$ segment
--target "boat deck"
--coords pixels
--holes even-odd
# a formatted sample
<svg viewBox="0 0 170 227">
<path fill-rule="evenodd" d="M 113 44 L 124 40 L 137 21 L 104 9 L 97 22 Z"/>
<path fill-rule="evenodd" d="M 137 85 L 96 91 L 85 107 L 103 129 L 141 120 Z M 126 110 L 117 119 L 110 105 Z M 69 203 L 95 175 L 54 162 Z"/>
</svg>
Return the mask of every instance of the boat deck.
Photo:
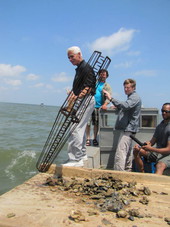
<svg viewBox="0 0 170 227">
<path fill-rule="evenodd" d="M 52 165 L 48 173 L 41 173 L 35 176 L 23 184 L 0 196 L 0 227 L 53 227 L 55 226 L 64 227 L 68 226 L 73 227 L 80 226 L 84 227 L 89 226 L 89 227 L 108 226 L 117 226 L 119 227 L 124 226 L 128 227 L 135 226 L 141 227 L 154 226 L 167 226 L 167 222 L 165 222 L 164 218 L 170 218 L 170 181 L 168 176 L 160 176 L 153 174 L 130 173 L 126 172 L 119 172 L 106 170 L 69 167 L 62 168 Z M 89 209 L 96 210 L 90 201 L 87 202 L 82 196 L 78 196 L 71 194 L 67 191 L 58 190 L 56 187 L 48 186 L 43 185 L 48 177 L 53 177 L 57 175 L 69 178 L 73 177 L 78 178 L 95 178 L 108 175 L 126 182 L 136 181 L 138 186 L 144 185 L 150 188 L 152 193 L 149 197 L 149 204 L 146 205 L 134 203 L 135 207 L 145 214 L 145 218 L 137 218 L 133 221 L 123 218 L 116 218 L 116 214 L 112 212 L 98 212 L 94 215 L 89 215 Z M 77 210 L 82 212 L 85 217 L 85 221 L 76 222 L 70 219 L 69 217 L 72 212 Z"/>
</svg>

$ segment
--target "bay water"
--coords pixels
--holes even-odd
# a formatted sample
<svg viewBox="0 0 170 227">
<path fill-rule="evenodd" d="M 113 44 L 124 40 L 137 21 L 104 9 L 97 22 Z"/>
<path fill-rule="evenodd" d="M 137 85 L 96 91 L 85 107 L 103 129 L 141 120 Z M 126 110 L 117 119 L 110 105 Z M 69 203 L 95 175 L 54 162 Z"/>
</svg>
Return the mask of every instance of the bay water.
<svg viewBox="0 0 170 227">
<path fill-rule="evenodd" d="M 27 180 L 38 173 L 38 171 L 36 168 L 36 164 L 40 155 L 44 145 L 52 127 L 58 113 L 60 107 L 56 106 L 38 105 L 24 104 L 8 103 L 4 103 L 0 102 L 0 195 L 6 192 Z M 66 161 L 68 157 L 67 154 L 67 143 L 66 143 L 59 154 L 54 162 L 56 164 L 60 164 Z M 113 115 L 111 118 L 111 125 L 113 125 Z M 159 119 L 158 123 L 162 118 L 159 114 Z"/>
<path fill-rule="evenodd" d="M 1 101 L 0 106 L 0 195 L 8 191 L 14 187 L 22 183 L 38 173 L 38 171 L 36 168 L 36 164 L 51 129 L 57 115 L 59 107 L 55 106 L 37 105 L 24 104 L 8 103 L 2 103 Z M 67 142 L 54 162 L 57 164 L 63 163 L 67 158 Z"/>
</svg>

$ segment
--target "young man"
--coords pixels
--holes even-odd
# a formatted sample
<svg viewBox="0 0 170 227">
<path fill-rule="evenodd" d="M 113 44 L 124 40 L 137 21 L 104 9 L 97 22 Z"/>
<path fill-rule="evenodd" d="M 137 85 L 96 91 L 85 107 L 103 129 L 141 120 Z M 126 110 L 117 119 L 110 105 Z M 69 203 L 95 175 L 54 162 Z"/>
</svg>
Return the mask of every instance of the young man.
<svg viewBox="0 0 170 227">
<path fill-rule="evenodd" d="M 127 100 L 124 102 L 115 99 L 110 96 L 108 92 L 104 91 L 109 100 L 110 100 L 119 111 L 115 127 L 116 130 L 119 130 L 120 135 L 118 144 L 115 155 L 114 161 L 114 165 L 113 169 L 115 170 L 122 171 L 131 171 L 132 169 L 132 160 L 133 156 L 132 147 L 132 140 L 130 137 L 131 134 L 135 134 L 138 130 L 139 124 L 139 119 L 141 108 L 141 100 L 135 90 L 136 88 L 136 81 L 132 79 L 126 79 L 123 84 L 125 93 L 127 96 Z"/>
<path fill-rule="evenodd" d="M 90 146 L 91 145 L 90 134 L 90 128 L 91 122 L 94 127 L 93 131 L 94 133 L 93 144 L 94 146 L 98 146 L 97 135 L 98 135 L 99 121 L 99 108 L 101 108 L 104 110 L 108 109 L 107 108 L 107 106 L 110 102 L 106 97 L 103 91 L 104 90 L 106 90 L 111 95 L 112 92 L 111 87 L 106 81 L 109 75 L 107 70 L 105 69 L 100 69 L 98 75 L 99 73 L 99 78 L 96 84 L 96 88 L 95 101 L 96 101 L 95 108 L 92 114 L 91 118 L 88 122 L 86 129 L 86 134 L 87 138 L 86 142 L 86 146 Z"/>
<path fill-rule="evenodd" d="M 156 127 L 154 134 L 151 140 L 145 143 L 147 144 L 147 145 L 140 147 L 137 145 L 135 145 L 134 150 L 134 158 L 140 172 L 144 172 L 144 166 L 143 162 L 141 158 L 142 156 L 146 158 L 149 161 L 151 161 L 151 156 L 152 158 L 153 154 L 158 154 L 155 156 L 156 168 L 156 174 L 158 174 L 162 175 L 164 171 L 166 168 L 170 168 L 170 103 L 164 103 L 161 110 L 163 119 L 161 123 Z M 153 147 L 154 144 L 156 144 L 156 147 Z"/>
<path fill-rule="evenodd" d="M 94 96 L 95 92 L 95 90 L 96 78 L 93 70 L 92 67 L 83 60 L 82 54 L 80 48 L 76 46 L 75 46 L 68 48 L 67 53 L 69 59 L 71 63 L 75 66 L 77 66 L 76 71 L 75 77 L 74 78 L 72 92 L 72 96 L 71 98 L 74 102 L 77 98 L 83 98 L 88 92 L 88 95 Z M 87 159 L 86 150 L 86 136 L 85 131 L 87 123 L 94 109 L 94 107 L 95 101 L 93 96 L 82 118 L 79 123 L 71 134 L 69 138 L 68 147 L 68 153 L 69 159 L 67 163 L 62 165 L 67 166 L 82 166 L 84 165 L 83 160 Z M 83 108 L 84 104 L 82 101 L 81 108 Z M 67 113 L 70 109 L 66 109 Z"/>
</svg>

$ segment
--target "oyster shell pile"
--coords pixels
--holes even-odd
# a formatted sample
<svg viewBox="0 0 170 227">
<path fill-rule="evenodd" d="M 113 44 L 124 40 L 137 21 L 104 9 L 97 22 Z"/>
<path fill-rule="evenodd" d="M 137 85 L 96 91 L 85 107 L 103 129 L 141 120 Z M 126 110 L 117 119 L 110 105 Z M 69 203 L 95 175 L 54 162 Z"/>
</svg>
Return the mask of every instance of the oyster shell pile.
<svg viewBox="0 0 170 227">
<path fill-rule="evenodd" d="M 80 196 L 84 195 L 93 200 L 95 205 L 99 210 L 103 212 L 108 211 L 115 212 L 118 218 L 129 218 L 130 220 L 134 220 L 134 217 L 143 218 L 138 209 L 130 209 L 130 203 L 138 201 L 146 206 L 149 202 L 148 196 L 152 194 L 149 188 L 144 186 L 140 188 L 136 187 L 137 183 L 133 181 L 129 183 L 119 180 L 115 179 L 111 176 L 103 176 L 98 178 L 92 179 L 80 179 L 72 178 L 68 180 L 62 177 L 54 178 L 50 178 L 52 177 L 46 179 L 45 185 L 53 186 L 57 186 L 57 188 L 63 191 L 68 191 L 75 194 L 75 195 Z"/>
</svg>

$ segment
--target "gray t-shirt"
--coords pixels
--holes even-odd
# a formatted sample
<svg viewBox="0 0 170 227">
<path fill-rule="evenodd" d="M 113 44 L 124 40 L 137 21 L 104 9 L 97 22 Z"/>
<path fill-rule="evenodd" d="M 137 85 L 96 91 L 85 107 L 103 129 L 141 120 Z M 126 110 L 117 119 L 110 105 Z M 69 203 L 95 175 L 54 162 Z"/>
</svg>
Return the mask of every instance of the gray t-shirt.
<svg viewBox="0 0 170 227">
<path fill-rule="evenodd" d="M 168 123 L 164 123 L 164 121 L 162 121 L 156 128 L 155 132 L 153 136 L 155 139 L 156 137 L 157 148 L 163 148 L 167 147 L 168 140 L 169 142 L 170 140 L 170 122 Z"/>
</svg>

